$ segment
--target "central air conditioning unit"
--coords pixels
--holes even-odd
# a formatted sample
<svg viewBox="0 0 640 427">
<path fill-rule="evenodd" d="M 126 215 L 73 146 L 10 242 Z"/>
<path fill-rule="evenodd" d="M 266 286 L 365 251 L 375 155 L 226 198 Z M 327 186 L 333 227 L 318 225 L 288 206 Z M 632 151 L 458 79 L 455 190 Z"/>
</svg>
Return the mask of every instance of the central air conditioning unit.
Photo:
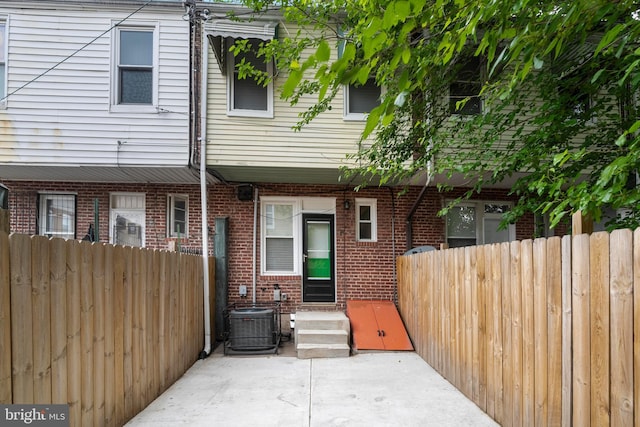
<svg viewBox="0 0 640 427">
<path fill-rule="evenodd" d="M 264 308 L 241 308 L 230 311 L 229 316 L 229 347 L 234 350 L 239 351 L 266 350 L 264 349 L 273 348 L 276 344 L 276 334 L 274 313 L 274 309 Z"/>
</svg>

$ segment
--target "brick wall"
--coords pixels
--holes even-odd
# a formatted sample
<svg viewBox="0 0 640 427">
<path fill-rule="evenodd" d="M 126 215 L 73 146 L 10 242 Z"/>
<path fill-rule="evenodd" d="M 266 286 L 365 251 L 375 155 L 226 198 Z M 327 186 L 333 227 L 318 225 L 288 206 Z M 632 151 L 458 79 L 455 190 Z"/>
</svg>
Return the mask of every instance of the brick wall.
<svg viewBox="0 0 640 427">
<path fill-rule="evenodd" d="M 401 189 L 369 188 L 354 192 L 340 186 L 288 185 L 258 185 L 259 196 L 322 197 L 336 198 L 336 210 L 335 229 L 336 235 L 337 307 L 344 309 L 347 299 L 393 299 L 395 292 L 395 255 L 402 255 L 406 250 L 406 217 L 422 188 L 412 188 L 405 194 L 399 195 Z M 209 189 L 209 201 L 210 223 L 217 217 L 229 217 L 229 303 L 252 303 L 252 280 L 254 203 L 250 201 L 238 201 L 235 186 L 215 185 Z M 444 196 L 431 187 L 414 213 L 412 247 L 427 245 L 438 247 L 445 242 L 445 222 L 436 214 L 445 204 L 445 198 L 455 197 L 456 193 Z M 301 305 L 301 276 L 272 276 L 260 274 L 260 231 L 256 231 L 256 301 L 261 302 L 272 301 L 274 285 L 278 284 L 282 292 L 288 294 L 288 300 L 283 303 L 283 313 L 291 312 Z M 378 242 L 356 242 L 354 202 L 355 198 L 375 198 L 377 202 Z M 516 226 L 516 235 L 530 237 L 533 233 L 533 219 L 527 218 Z M 487 191 L 480 200 L 509 200 L 505 191 Z M 248 294 L 246 298 L 239 297 L 240 285 L 247 286 Z M 352 203 L 350 209 L 344 209 L 344 199 Z"/>
<path fill-rule="evenodd" d="M 94 199 L 98 200 L 99 225 L 100 241 L 109 242 L 109 194 L 113 192 L 130 192 L 146 194 L 145 202 L 146 206 L 145 231 L 146 247 L 166 249 L 174 239 L 167 238 L 167 229 L 166 222 L 168 194 L 186 194 L 189 198 L 189 236 L 182 239 L 181 245 L 192 247 L 201 247 L 200 196 L 199 185 L 143 184 L 111 184 L 93 183 L 4 181 L 3 184 L 9 188 L 9 206 L 11 213 L 11 232 L 37 234 L 38 192 L 49 192 L 72 193 L 76 194 L 76 239 L 82 239 L 89 229 L 89 225 L 94 223 Z"/>
<path fill-rule="evenodd" d="M 393 300 L 395 292 L 395 256 L 403 254 L 407 248 L 407 216 L 422 189 L 416 186 L 401 194 L 401 189 L 367 188 L 354 192 L 342 186 L 296 185 L 258 185 L 259 196 L 326 197 L 336 198 L 335 231 L 336 235 L 337 307 L 344 309 L 347 299 L 376 299 Z M 11 231 L 34 234 L 36 229 L 37 196 L 39 191 L 73 192 L 77 194 L 77 239 L 83 238 L 94 218 L 94 198 L 99 200 L 100 241 L 108 241 L 109 192 L 142 192 L 146 194 L 146 246 L 152 248 L 170 248 L 172 239 L 167 238 L 166 225 L 167 195 L 172 193 L 185 194 L 189 196 L 189 235 L 181 242 L 183 246 L 201 248 L 200 195 L 199 185 L 66 183 L 20 182 L 3 182 L 10 190 Z M 208 221 L 213 242 L 215 217 L 229 217 L 229 302 L 252 302 L 254 243 L 254 202 L 237 200 L 235 185 L 209 185 L 208 206 Z M 412 222 L 412 247 L 427 245 L 438 247 L 445 242 L 445 222 L 436 214 L 445 204 L 445 200 L 456 197 L 462 190 L 444 195 L 430 187 L 416 210 Z M 260 220 L 257 224 L 255 249 L 256 267 L 256 299 L 260 302 L 272 301 L 274 285 L 278 284 L 282 293 L 288 294 L 288 300 L 283 303 L 283 313 L 295 311 L 301 304 L 301 276 L 269 276 L 260 274 Z M 373 198 L 377 200 L 378 242 L 357 242 L 355 224 L 355 198 Z M 533 234 L 533 217 L 526 217 L 516 225 L 517 239 L 531 238 Z M 509 200 L 505 191 L 489 190 L 482 193 L 480 200 Z M 245 299 L 239 296 L 239 285 L 246 285 L 249 293 Z M 344 208 L 344 200 L 350 200 L 350 209 Z"/>
</svg>

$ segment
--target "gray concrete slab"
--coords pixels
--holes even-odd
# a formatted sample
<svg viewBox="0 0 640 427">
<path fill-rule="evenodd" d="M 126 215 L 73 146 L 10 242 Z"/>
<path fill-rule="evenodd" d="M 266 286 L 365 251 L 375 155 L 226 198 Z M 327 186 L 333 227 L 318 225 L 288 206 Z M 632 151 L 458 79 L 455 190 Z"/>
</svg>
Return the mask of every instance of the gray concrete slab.
<svg viewBox="0 0 640 427">
<path fill-rule="evenodd" d="M 276 355 L 244 356 L 224 356 L 219 349 L 205 360 L 199 361 L 167 391 L 127 424 L 131 427 L 140 426 L 272 426 L 276 427 L 377 426 L 498 426 L 495 422 L 436 372 L 414 352 L 366 352 L 343 358 L 319 359 L 299 359 L 289 350 Z"/>
</svg>

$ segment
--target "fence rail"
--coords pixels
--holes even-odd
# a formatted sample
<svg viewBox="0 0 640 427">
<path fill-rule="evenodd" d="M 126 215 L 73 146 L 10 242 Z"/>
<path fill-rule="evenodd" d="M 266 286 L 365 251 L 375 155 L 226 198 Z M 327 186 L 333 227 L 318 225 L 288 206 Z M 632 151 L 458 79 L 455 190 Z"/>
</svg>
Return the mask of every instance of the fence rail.
<svg viewBox="0 0 640 427">
<path fill-rule="evenodd" d="M 0 232 L 0 403 L 69 403 L 71 426 L 109 425 L 120 426 L 133 417 L 172 384 L 196 361 L 203 346 L 203 274 L 201 258 L 179 253 L 24 235 Z"/>
<path fill-rule="evenodd" d="M 417 352 L 433 367 L 499 423 L 506 426 L 607 426 L 640 425 L 640 342 L 634 334 L 640 334 L 640 229 L 577 235 L 436 251 L 400 257 L 398 261 L 398 286 L 400 310 Z"/>
</svg>

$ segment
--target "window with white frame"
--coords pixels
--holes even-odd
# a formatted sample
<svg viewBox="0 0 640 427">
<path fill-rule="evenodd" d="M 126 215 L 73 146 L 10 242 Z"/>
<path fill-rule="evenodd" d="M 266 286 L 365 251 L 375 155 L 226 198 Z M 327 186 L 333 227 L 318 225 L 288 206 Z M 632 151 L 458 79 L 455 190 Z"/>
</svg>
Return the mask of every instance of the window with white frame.
<svg viewBox="0 0 640 427">
<path fill-rule="evenodd" d="M 369 199 L 359 198 L 355 200 L 356 216 L 356 237 L 357 241 L 369 242 L 373 242 L 377 241 L 377 203 L 376 199 Z"/>
<path fill-rule="evenodd" d="M 381 94 L 381 88 L 377 86 L 374 79 L 370 77 L 364 85 L 356 85 L 354 84 L 346 85 L 344 89 L 344 118 L 347 120 L 366 120 L 367 114 L 380 104 Z"/>
<path fill-rule="evenodd" d="M 272 199 L 266 198 L 261 201 L 262 211 L 262 239 L 263 243 L 262 258 L 263 274 L 297 274 L 297 252 L 299 236 L 299 203 L 293 199 Z"/>
<path fill-rule="evenodd" d="M 157 30 L 155 26 L 118 26 L 115 31 L 115 38 L 114 61 L 115 66 L 114 75 L 114 105 L 123 108 L 139 108 L 143 106 L 153 106 L 157 104 L 157 39 Z"/>
<path fill-rule="evenodd" d="M 255 70 L 267 73 L 270 77 L 273 73 L 273 62 L 264 62 L 264 58 L 257 56 L 257 50 L 262 41 L 257 39 L 246 39 L 248 50 L 235 55 L 231 52 L 228 53 L 227 67 L 228 89 L 228 114 L 230 115 L 273 118 L 273 83 L 269 82 L 266 86 L 250 75 L 243 75 L 241 70 L 244 64 L 250 64 Z"/>
<path fill-rule="evenodd" d="M 7 41 L 6 32 L 7 26 L 5 20 L 0 19 L 0 106 L 5 106 L 6 104 L 7 76 Z"/>
<path fill-rule="evenodd" d="M 168 196 L 167 216 L 168 234 L 169 237 L 186 237 L 188 234 L 188 196 L 184 195 L 176 195 L 172 194 Z"/>
<path fill-rule="evenodd" d="M 585 92 L 581 85 L 575 86 L 573 81 L 568 78 L 566 82 L 561 82 L 561 86 L 558 90 L 559 96 L 564 110 L 565 116 L 569 119 L 573 118 L 578 119 L 583 119 L 588 118 L 593 106 L 593 100 L 589 93 Z"/>
<path fill-rule="evenodd" d="M 501 229 L 499 225 L 502 219 L 502 215 L 511 209 L 511 204 L 507 202 L 491 202 L 482 201 L 478 202 L 470 202 L 462 203 L 449 209 L 446 216 L 447 242 L 450 248 L 503 242 L 510 241 L 515 239 L 515 228 L 514 224 L 508 225 L 506 229 Z"/>
<path fill-rule="evenodd" d="M 75 238 L 76 221 L 76 195 L 70 194 L 53 194 L 41 193 L 39 195 L 38 234 L 50 237 L 58 237 L 67 239 L 71 239 Z"/>
<path fill-rule="evenodd" d="M 112 193 L 110 196 L 110 227 L 109 231 L 110 243 L 120 245 L 140 247 L 144 247 L 145 243 L 145 193 Z"/>
<path fill-rule="evenodd" d="M 449 86 L 449 108 L 451 114 L 460 115 L 477 115 L 482 113 L 482 101 L 480 95 L 482 87 L 482 62 L 481 58 L 475 56 L 467 59 L 461 64 L 454 81 Z"/>
</svg>

